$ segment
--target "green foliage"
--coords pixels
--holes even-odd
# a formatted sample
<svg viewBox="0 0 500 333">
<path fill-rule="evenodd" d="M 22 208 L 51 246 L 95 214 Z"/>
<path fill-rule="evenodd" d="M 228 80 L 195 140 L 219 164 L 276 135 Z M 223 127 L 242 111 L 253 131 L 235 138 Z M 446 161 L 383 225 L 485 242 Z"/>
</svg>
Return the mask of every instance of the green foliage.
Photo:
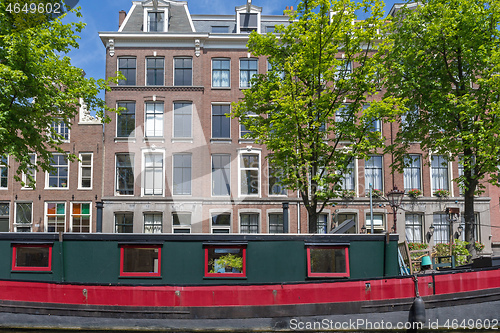
<svg viewBox="0 0 500 333">
<path fill-rule="evenodd" d="M 364 0 L 357 3 L 353 1 L 305 0 L 298 5 L 297 11 L 289 12 L 290 20 L 288 25 L 277 26 L 274 34 L 260 35 L 254 32 L 250 36 L 248 44 L 249 51 L 255 56 L 265 56 L 273 69 L 252 79 L 252 87 L 243 91 L 244 99 L 234 105 L 232 116 L 238 118 L 252 133 L 248 136 L 272 152 L 268 158 L 274 169 L 283 171 L 280 183 L 290 190 L 299 191 L 303 202 L 308 211 L 310 221 L 316 221 L 317 216 L 341 190 L 342 173 L 348 173 L 348 164 L 356 158 L 366 158 L 367 154 L 382 146 L 383 139 L 379 132 L 371 132 L 373 119 L 379 117 L 377 103 L 373 103 L 366 109 L 366 99 L 377 93 L 378 83 L 377 67 L 382 55 L 376 52 L 379 46 L 378 42 L 382 37 L 380 30 L 383 26 L 383 4 L 378 0 Z M 370 12 L 371 16 L 364 21 L 356 21 L 355 10 Z M 316 232 L 316 223 L 310 223 L 309 232 Z"/>
<path fill-rule="evenodd" d="M 422 195 L 422 191 L 419 189 L 412 189 L 407 192 L 409 193 L 407 193 L 409 197 L 416 198 Z"/>
<path fill-rule="evenodd" d="M 410 251 L 417 250 L 426 250 L 428 248 L 428 244 L 427 243 L 411 242 L 413 243 L 408 243 L 408 247 Z"/>
<path fill-rule="evenodd" d="M 351 190 L 342 190 L 340 193 L 341 197 L 345 199 L 353 199 L 356 195 L 355 191 Z"/>
<path fill-rule="evenodd" d="M 481 252 L 485 247 L 486 246 L 482 243 L 477 241 L 475 241 L 474 246 L 475 250 L 479 252 Z"/>
<path fill-rule="evenodd" d="M 465 205 L 466 239 L 473 245 L 474 194 L 482 191 L 483 179 L 498 184 L 498 158 L 500 151 L 500 39 L 500 1 L 466 0 L 424 0 L 412 8 L 404 8 L 395 16 L 385 49 L 387 55 L 384 76 L 384 84 L 387 88 L 386 103 L 395 105 L 398 110 L 393 119 L 404 120 L 393 146 L 388 150 L 396 155 L 395 169 L 402 170 L 405 164 L 404 157 L 411 146 L 418 142 L 422 151 L 449 156 L 451 160 L 459 160 L 463 167 L 463 175 L 454 179 L 464 191 Z"/>
<path fill-rule="evenodd" d="M 448 190 L 440 189 L 436 189 L 438 190 L 435 190 L 433 194 L 437 197 L 441 197 L 446 198 L 444 197 L 449 197 L 450 194 Z"/>
<path fill-rule="evenodd" d="M 468 257 L 470 254 L 467 248 L 468 242 L 459 240 L 455 240 L 455 241 L 452 245 L 452 250 L 451 254 L 455 256 L 455 261 L 457 265 L 463 265 L 468 263 Z M 435 256 L 450 256 L 450 243 L 438 243 L 434 247 Z"/>
<path fill-rule="evenodd" d="M 210 273 L 217 273 L 215 269 L 216 264 L 217 266 L 230 269 L 233 268 L 237 269 L 240 272 L 242 272 L 243 264 L 243 258 L 230 253 L 227 254 L 219 257 L 218 259 L 212 260 L 209 262 L 209 266 L 213 268 L 210 271 Z"/>
<path fill-rule="evenodd" d="M 110 110 L 102 99 L 97 97 L 100 90 L 109 89 L 108 82 L 117 80 L 113 77 L 107 81 L 85 77 L 84 71 L 71 65 L 71 59 L 65 55 L 73 48 L 78 48 L 78 35 L 84 27 L 82 22 L 65 24 L 59 19 L 48 21 L 41 18 L 35 27 L 20 27 L 6 11 L 7 2 L 0 2 L 0 156 L 10 156 L 20 164 L 16 177 L 17 181 L 22 171 L 26 172 L 30 167 L 29 153 L 37 153 L 37 167 L 43 170 L 50 170 L 51 151 L 64 152 L 59 148 L 60 138 L 51 138 L 55 133 L 51 126 L 53 120 L 57 118 L 69 125 L 78 112 L 81 99 L 90 110 L 97 110 L 97 115 L 103 118 L 104 110 Z M 80 13 L 75 10 L 76 15 L 80 18 Z M 69 155 L 70 160 L 75 157 Z"/>
<path fill-rule="evenodd" d="M 372 196 L 376 198 L 381 198 L 383 197 L 383 193 L 382 190 L 376 189 L 372 189 Z M 369 195 L 369 190 L 368 193 Z"/>
</svg>

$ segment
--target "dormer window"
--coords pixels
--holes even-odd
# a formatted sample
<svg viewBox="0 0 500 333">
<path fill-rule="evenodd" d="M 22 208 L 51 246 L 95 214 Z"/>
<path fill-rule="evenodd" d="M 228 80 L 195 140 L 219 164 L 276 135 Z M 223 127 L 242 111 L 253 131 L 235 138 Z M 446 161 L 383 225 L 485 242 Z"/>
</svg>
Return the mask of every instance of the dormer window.
<svg viewBox="0 0 500 333">
<path fill-rule="evenodd" d="M 249 33 L 253 31 L 257 31 L 258 29 L 258 14 L 256 13 L 240 13 L 240 32 L 243 33 Z"/>
<path fill-rule="evenodd" d="M 155 11 L 152 11 L 148 12 L 148 31 L 153 32 L 163 32 L 164 30 L 164 12 Z"/>
<path fill-rule="evenodd" d="M 156 5 L 153 3 L 156 1 L 146 1 L 143 5 L 144 12 L 143 21 L 143 31 L 148 32 L 164 32 L 168 31 L 168 17 L 169 3 L 162 1 L 157 1 Z"/>
<path fill-rule="evenodd" d="M 261 16 L 262 8 L 251 4 L 251 0 L 247 0 L 247 5 L 240 6 L 235 8 L 236 13 L 237 29 L 236 33 L 250 33 L 255 30 L 257 33 L 261 33 L 260 24 L 261 26 Z"/>
</svg>

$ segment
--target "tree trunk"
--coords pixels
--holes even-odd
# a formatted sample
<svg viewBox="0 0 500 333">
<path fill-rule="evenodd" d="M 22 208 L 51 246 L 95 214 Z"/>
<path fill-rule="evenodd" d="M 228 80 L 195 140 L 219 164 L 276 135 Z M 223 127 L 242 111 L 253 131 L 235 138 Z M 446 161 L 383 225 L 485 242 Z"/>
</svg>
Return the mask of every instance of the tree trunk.
<svg viewBox="0 0 500 333">
<path fill-rule="evenodd" d="M 475 257 L 475 249 L 474 245 L 475 243 L 474 230 L 475 224 L 474 201 L 475 201 L 474 194 L 476 186 L 476 181 L 467 175 L 466 176 L 466 188 L 464 193 L 465 209 L 464 213 L 465 227 L 465 241 L 468 242 L 467 249 L 472 257 Z"/>
</svg>

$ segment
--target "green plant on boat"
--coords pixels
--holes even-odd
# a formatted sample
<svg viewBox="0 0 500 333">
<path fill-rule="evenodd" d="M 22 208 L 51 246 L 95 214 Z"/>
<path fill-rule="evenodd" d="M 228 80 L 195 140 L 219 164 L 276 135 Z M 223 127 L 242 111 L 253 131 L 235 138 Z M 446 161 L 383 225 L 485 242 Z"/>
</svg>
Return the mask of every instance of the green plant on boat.
<svg viewBox="0 0 500 333">
<path fill-rule="evenodd" d="M 238 272 L 242 272 L 243 264 L 243 257 L 229 253 L 218 258 L 209 261 L 209 267 L 211 267 L 210 273 L 217 273 L 230 272 L 234 273 L 234 270 L 237 270 Z"/>
</svg>

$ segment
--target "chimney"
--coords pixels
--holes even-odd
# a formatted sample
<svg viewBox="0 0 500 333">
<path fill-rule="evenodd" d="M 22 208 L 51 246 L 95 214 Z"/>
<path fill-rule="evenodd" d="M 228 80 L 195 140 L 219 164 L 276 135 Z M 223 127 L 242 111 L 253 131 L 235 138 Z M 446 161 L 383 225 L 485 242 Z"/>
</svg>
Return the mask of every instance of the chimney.
<svg viewBox="0 0 500 333">
<path fill-rule="evenodd" d="M 285 11 L 287 11 L 288 9 L 289 11 L 289 6 L 286 6 L 284 13 L 283 11 L 283 15 L 286 15 Z"/>
<path fill-rule="evenodd" d="M 125 19 L 126 15 L 126 12 L 124 10 L 120 10 L 122 11 L 119 11 L 119 28 L 120 28 Z"/>
</svg>

